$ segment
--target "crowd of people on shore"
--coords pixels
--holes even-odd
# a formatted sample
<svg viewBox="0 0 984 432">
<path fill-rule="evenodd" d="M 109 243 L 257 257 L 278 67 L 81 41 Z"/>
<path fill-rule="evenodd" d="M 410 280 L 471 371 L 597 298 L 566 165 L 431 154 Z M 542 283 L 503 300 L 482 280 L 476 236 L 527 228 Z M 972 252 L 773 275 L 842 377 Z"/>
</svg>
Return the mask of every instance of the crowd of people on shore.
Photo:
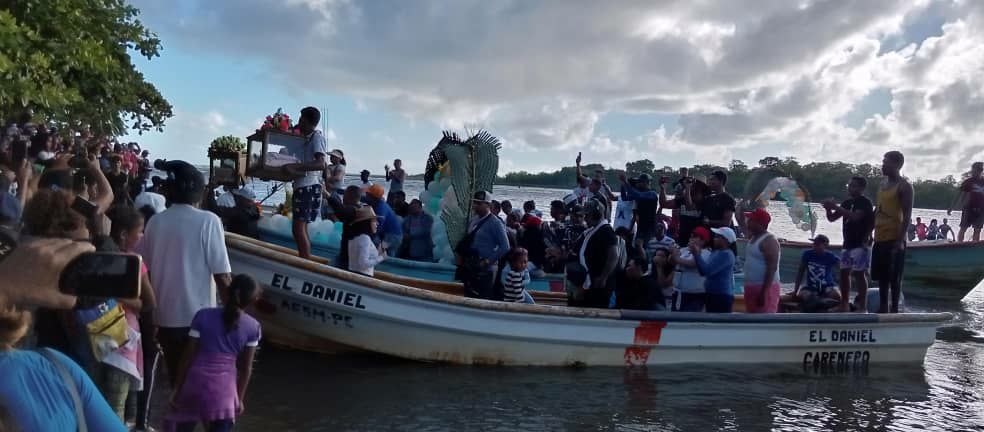
<svg viewBox="0 0 984 432">
<path fill-rule="evenodd" d="M 167 430 L 190 431 L 201 423 L 210 431 L 230 430 L 244 408 L 242 404 L 260 337 L 260 324 L 243 310 L 259 297 L 260 287 L 247 275 L 232 276 L 224 238 L 225 229 L 255 235 L 259 212 L 249 188 L 234 188 L 217 199 L 199 169 L 182 161 L 152 163 L 136 143 L 123 144 L 86 132 L 64 133 L 25 121 L 5 127 L 0 144 L 0 314 L 0 430 L 87 430 L 110 431 L 151 430 L 151 396 L 157 364 L 162 357 L 173 393 L 167 411 L 154 416 Z M 60 291 L 65 271 L 78 256 L 93 252 L 141 257 L 136 297 L 104 298 L 68 295 Z M 107 292 L 131 292 L 123 286 L 102 287 Z M 151 179 L 152 167 L 166 174 Z M 96 269 L 95 274 L 120 270 Z"/>
</svg>

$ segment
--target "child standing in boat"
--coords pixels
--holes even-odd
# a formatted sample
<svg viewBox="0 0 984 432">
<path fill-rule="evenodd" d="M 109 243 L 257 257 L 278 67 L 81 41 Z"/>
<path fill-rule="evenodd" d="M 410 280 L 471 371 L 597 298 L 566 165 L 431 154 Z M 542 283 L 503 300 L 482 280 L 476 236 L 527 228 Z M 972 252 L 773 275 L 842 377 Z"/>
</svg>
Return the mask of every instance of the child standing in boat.
<svg viewBox="0 0 984 432">
<path fill-rule="evenodd" d="M 194 315 L 189 334 L 190 338 L 179 368 L 176 387 L 171 400 L 171 410 L 166 421 L 169 430 L 180 432 L 193 431 L 199 422 L 204 423 L 206 431 L 226 431 L 231 430 L 235 420 L 244 410 L 243 400 L 251 374 L 253 360 L 261 335 L 260 323 L 243 311 L 259 297 L 260 289 L 251 277 L 241 274 L 234 277 L 228 289 L 227 300 L 223 308 L 204 308 Z"/>
<path fill-rule="evenodd" d="M 501 273 L 501 280 L 504 290 L 504 301 L 518 303 L 534 303 L 532 296 L 526 291 L 531 279 L 528 268 L 529 262 L 528 260 L 529 256 L 527 249 L 518 247 L 511 250 L 507 264 Z"/>
</svg>

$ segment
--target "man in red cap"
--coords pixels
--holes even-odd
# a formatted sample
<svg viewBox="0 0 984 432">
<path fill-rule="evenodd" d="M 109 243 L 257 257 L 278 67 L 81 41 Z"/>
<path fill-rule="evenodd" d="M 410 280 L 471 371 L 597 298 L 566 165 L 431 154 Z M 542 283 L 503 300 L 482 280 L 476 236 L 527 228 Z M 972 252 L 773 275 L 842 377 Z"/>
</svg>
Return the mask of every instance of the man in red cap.
<svg viewBox="0 0 984 432">
<path fill-rule="evenodd" d="M 745 230 L 748 240 L 745 250 L 746 255 L 744 266 L 744 288 L 746 311 L 750 313 L 777 313 L 780 291 L 779 265 L 780 253 L 780 246 L 776 237 L 767 230 L 772 218 L 765 209 L 760 208 L 744 214 Z"/>
</svg>

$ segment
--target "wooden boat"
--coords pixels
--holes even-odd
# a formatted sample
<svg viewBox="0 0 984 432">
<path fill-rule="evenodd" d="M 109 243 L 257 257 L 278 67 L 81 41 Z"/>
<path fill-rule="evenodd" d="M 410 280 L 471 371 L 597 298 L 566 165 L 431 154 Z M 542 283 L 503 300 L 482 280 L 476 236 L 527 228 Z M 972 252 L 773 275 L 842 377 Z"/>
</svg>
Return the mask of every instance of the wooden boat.
<svg viewBox="0 0 984 432">
<path fill-rule="evenodd" d="M 953 243 L 952 242 L 913 242 L 908 244 L 904 270 L 904 281 L 909 283 L 902 288 L 908 293 L 918 296 L 931 296 L 935 298 L 947 298 L 960 299 L 972 290 L 984 277 L 984 242 L 975 242 Z M 781 240 L 780 278 L 785 282 L 794 282 L 802 254 L 806 250 L 812 247 L 813 243 Z M 739 254 L 744 257 L 745 240 L 740 240 L 739 245 Z M 835 245 L 830 249 L 839 255 L 841 250 L 840 245 Z"/>
<path fill-rule="evenodd" d="M 315 261 L 300 259 L 288 249 L 227 233 L 228 250 L 234 272 L 250 274 L 265 286 L 264 299 L 256 306 L 258 319 L 307 338 L 414 360 L 472 364 L 567 366 L 610 366 L 688 363 L 795 363 L 810 367 L 858 367 L 880 362 L 921 362 L 935 338 L 936 327 L 952 317 L 945 313 L 880 315 L 872 314 L 708 314 L 574 308 L 543 303 L 558 293 L 538 292 L 538 305 L 515 304 L 464 298 L 456 294 L 459 284 L 417 280 L 380 273 L 374 278 L 339 270 Z"/>
</svg>

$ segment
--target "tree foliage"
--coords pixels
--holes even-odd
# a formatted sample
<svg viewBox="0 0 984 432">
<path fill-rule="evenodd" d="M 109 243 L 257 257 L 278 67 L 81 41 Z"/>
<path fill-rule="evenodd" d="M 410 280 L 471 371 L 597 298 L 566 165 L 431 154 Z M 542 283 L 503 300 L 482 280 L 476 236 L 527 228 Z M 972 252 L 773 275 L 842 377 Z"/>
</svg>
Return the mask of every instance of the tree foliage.
<svg viewBox="0 0 984 432">
<path fill-rule="evenodd" d="M 831 197 L 840 199 L 846 197 L 846 185 L 852 177 L 859 176 L 868 179 L 867 195 L 874 200 L 881 177 L 880 167 L 869 164 L 852 164 L 841 162 L 815 162 L 803 165 L 794 158 L 782 158 L 770 156 L 761 159 L 757 167 L 749 167 L 743 161 L 735 160 L 726 167 L 706 164 L 689 167 L 691 175 L 707 176 L 715 170 L 724 170 L 730 176 L 727 187 L 730 193 L 739 198 L 751 199 L 757 196 L 771 179 L 778 177 L 792 177 L 806 190 L 809 200 L 818 201 Z M 959 180 L 950 175 L 938 180 L 920 180 L 913 182 L 915 193 L 915 205 L 921 208 L 946 209 L 958 195 Z M 509 173 L 497 179 L 497 184 L 566 188 L 574 187 L 574 167 L 566 167 L 550 173 L 535 173 L 523 172 Z M 680 175 L 675 168 L 667 166 L 657 169 L 651 160 L 640 160 L 626 163 L 626 170 L 616 169 L 606 169 L 606 180 L 613 185 L 618 185 L 617 175 L 627 171 L 629 176 L 637 176 L 644 172 L 652 175 L 655 180 L 664 175 L 674 180 Z M 590 176 L 599 165 L 587 165 L 581 168 Z"/>
<path fill-rule="evenodd" d="M 137 19 L 138 10 L 120 0 L 0 0 L 0 113 L 10 118 L 29 113 L 54 123 L 70 127 L 88 126 L 93 133 L 120 135 L 128 127 L 136 131 L 161 130 L 165 120 L 172 116 L 172 107 L 152 84 L 148 83 L 132 63 L 131 52 L 150 59 L 159 55 L 161 41 Z"/>
</svg>

